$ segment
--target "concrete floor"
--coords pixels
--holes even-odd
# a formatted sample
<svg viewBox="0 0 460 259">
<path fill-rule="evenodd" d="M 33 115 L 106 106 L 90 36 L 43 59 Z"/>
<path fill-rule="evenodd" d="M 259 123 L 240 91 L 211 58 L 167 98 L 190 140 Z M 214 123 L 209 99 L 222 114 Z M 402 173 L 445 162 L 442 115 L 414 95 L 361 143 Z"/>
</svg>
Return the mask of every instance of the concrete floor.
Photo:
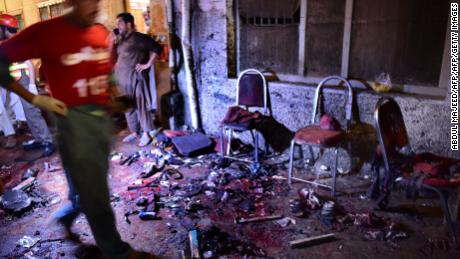
<svg viewBox="0 0 460 259">
<path fill-rule="evenodd" d="M 306 185 L 297 183 L 289 189 L 285 180 L 276 176 L 286 176 L 285 166 L 278 164 L 275 177 L 271 176 L 265 179 L 252 181 L 245 178 L 231 181 L 224 189 L 237 195 L 240 190 L 243 194 L 250 194 L 242 200 L 250 200 L 255 207 L 251 214 L 242 209 L 232 197 L 223 202 L 215 202 L 207 195 L 203 193 L 193 197 L 194 202 L 201 204 L 202 209 L 195 212 L 178 214 L 168 208 L 160 208 L 161 220 L 142 221 L 135 215 L 130 216 L 131 225 L 124 220 L 125 213 L 136 208 L 135 201 L 140 194 L 139 190 L 127 192 L 127 187 L 139 179 L 143 161 L 139 161 L 130 166 L 122 166 L 117 162 L 111 162 L 112 167 L 109 180 L 112 190 L 112 205 L 116 214 L 118 227 L 123 239 L 137 249 L 153 253 L 161 258 L 181 258 L 181 250 L 188 250 L 188 230 L 195 227 L 203 233 L 215 225 L 227 239 L 218 239 L 223 243 L 229 242 L 235 247 L 211 258 L 243 258 L 245 253 L 252 258 L 460 258 L 460 251 L 453 248 L 442 221 L 442 212 L 436 199 L 418 199 L 416 203 L 404 199 L 402 193 L 392 196 L 391 207 L 393 212 L 375 210 L 375 214 L 397 224 L 397 228 L 408 235 L 406 239 L 392 241 L 366 240 L 365 235 L 370 229 L 360 226 L 337 224 L 332 230 L 322 224 L 317 217 L 319 211 L 312 211 L 302 219 L 291 214 L 289 207 L 289 200 L 298 198 L 297 190 Z M 6 182 L 7 189 L 19 183 L 23 173 L 28 168 L 40 168 L 35 186 L 30 190 L 35 202 L 32 208 L 20 215 L 13 215 L 0 209 L 0 258 L 75 258 L 75 252 L 80 245 L 63 239 L 64 234 L 61 228 L 49 221 L 50 215 L 66 202 L 66 183 L 62 170 L 48 172 L 44 171 L 44 162 L 59 167 L 59 159 L 57 155 L 37 160 L 31 163 L 13 162 L 24 152 L 18 148 L 11 150 L 0 149 L 0 164 L 10 166 L 2 168 L 1 175 Z M 371 201 L 361 198 L 370 183 L 368 173 L 365 169 L 358 173 L 354 173 L 340 177 L 338 183 L 339 194 L 335 201 L 341 213 L 366 213 L 372 211 Z M 191 182 L 205 180 L 211 170 L 211 162 L 215 160 L 212 155 L 201 159 L 191 160 L 201 162 L 193 166 L 183 166 L 180 170 L 185 178 L 176 182 L 179 186 Z M 295 219 L 296 223 L 283 227 L 273 221 L 245 224 L 234 224 L 235 217 L 270 215 L 278 214 Z M 335 232 L 338 240 L 302 248 L 291 248 L 288 243 L 292 240 Z M 79 235 L 82 242 L 88 244 L 94 243 L 89 227 L 84 216 L 80 216 L 72 229 Z M 134 144 L 123 144 L 120 140 L 126 132 L 121 132 L 116 138 L 114 151 L 129 154 L 140 149 Z M 39 237 L 40 241 L 30 249 L 15 245 L 24 236 Z M 321 189 L 315 189 L 322 200 L 328 200 L 329 191 Z M 287 160 L 285 155 L 269 161 L 273 163 Z M 141 150 L 151 151 L 152 145 Z M 262 187 L 263 193 L 254 193 Z M 200 240 L 204 245 L 208 240 Z"/>
</svg>

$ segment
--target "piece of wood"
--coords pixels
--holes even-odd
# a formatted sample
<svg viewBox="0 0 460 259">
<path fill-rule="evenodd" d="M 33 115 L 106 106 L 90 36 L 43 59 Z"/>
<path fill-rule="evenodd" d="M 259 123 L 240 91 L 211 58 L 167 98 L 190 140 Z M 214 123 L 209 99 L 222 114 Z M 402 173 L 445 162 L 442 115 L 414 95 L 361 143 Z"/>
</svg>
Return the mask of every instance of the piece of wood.
<svg viewBox="0 0 460 259">
<path fill-rule="evenodd" d="M 255 222 L 267 221 L 272 220 L 279 219 L 283 217 L 283 215 L 271 215 L 269 216 L 265 216 L 249 218 L 237 218 L 235 219 L 235 223 L 240 224 Z"/>
<path fill-rule="evenodd" d="M 290 242 L 290 246 L 293 248 L 303 247 L 321 243 L 330 241 L 335 240 L 336 240 L 334 232 L 330 234 L 327 234 L 313 237 L 298 239 Z"/>
<path fill-rule="evenodd" d="M 350 50 L 351 32 L 352 22 L 353 8 L 353 4 L 354 4 L 353 0 L 346 0 L 345 18 L 344 25 L 343 43 L 342 50 L 341 76 L 347 78 L 349 73 L 349 62 Z"/>
<path fill-rule="evenodd" d="M 303 76 L 305 75 L 305 71 L 306 51 L 306 35 L 307 13 L 307 0 L 301 0 L 300 20 L 299 29 L 299 46 L 298 65 L 298 75 Z"/>
<path fill-rule="evenodd" d="M 34 177 L 30 177 L 20 183 L 12 189 L 15 190 L 21 190 L 23 191 L 28 189 L 34 182 L 36 178 Z"/>
</svg>

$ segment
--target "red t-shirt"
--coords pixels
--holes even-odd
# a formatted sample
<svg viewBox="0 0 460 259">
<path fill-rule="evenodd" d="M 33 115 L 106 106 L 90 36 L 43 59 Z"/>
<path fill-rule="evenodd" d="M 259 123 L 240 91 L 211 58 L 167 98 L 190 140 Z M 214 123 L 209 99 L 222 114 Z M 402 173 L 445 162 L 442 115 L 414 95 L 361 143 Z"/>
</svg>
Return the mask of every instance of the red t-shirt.
<svg viewBox="0 0 460 259">
<path fill-rule="evenodd" d="M 109 102 L 108 85 L 108 76 L 112 70 L 112 65 L 108 48 L 108 37 L 109 33 L 103 25 L 95 25 L 88 27 L 79 27 L 71 23 L 64 16 L 49 20 L 32 25 L 12 38 L 0 44 L 0 52 L 12 63 L 37 58 L 41 59 L 52 96 L 62 101 L 69 107 L 87 104 L 96 104 L 105 105 Z"/>
</svg>

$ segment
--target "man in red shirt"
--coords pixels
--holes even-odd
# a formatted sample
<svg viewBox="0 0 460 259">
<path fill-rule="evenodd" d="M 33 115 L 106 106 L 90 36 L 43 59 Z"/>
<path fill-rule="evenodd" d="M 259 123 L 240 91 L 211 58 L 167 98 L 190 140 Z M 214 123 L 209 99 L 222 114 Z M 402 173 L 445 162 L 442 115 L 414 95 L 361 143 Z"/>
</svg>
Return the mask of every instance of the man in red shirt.
<svg viewBox="0 0 460 259">
<path fill-rule="evenodd" d="M 109 167 L 108 159 L 110 139 L 111 119 L 106 113 L 110 101 L 109 76 L 112 66 L 108 42 L 109 32 L 101 25 L 95 25 L 94 22 L 98 14 L 98 5 L 101 0 L 67 0 L 73 10 L 67 15 L 32 25 L 0 45 L 0 85 L 16 93 L 29 102 L 45 110 L 55 113 L 58 130 L 57 141 L 62 162 L 69 184 L 73 213 L 65 215 L 59 219 L 69 228 L 80 210 L 85 214 L 97 244 L 104 254 L 110 258 L 139 258 L 139 252 L 133 252 L 128 244 L 122 241 L 116 227 L 114 215 L 110 203 L 107 175 Z M 24 61 L 33 58 L 41 58 L 52 97 L 34 95 L 18 84 L 8 73 L 8 67 L 11 63 Z"/>
</svg>

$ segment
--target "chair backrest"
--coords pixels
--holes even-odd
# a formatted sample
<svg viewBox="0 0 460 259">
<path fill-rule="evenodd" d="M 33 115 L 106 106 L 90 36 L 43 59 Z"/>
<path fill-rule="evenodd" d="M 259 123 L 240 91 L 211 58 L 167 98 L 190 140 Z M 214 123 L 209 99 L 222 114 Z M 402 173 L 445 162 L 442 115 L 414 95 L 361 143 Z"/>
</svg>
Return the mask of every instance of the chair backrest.
<svg viewBox="0 0 460 259">
<path fill-rule="evenodd" d="M 348 127 L 352 119 L 352 114 L 353 94 L 353 90 L 351 85 L 349 81 L 346 79 L 340 76 L 329 76 L 322 80 L 318 85 L 316 89 L 314 103 L 313 113 L 311 121 L 311 124 L 315 124 L 315 120 L 318 112 L 319 112 L 322 90 L 323 87 L 327 81 L 332 80 L 338 80 L 344 82 L 344 83 L 347 88 L 347 92 L 345 105 L 346 119 L 346 125 L 345 129 L 348 129 Z"/>
<path fill-rule="evenodd" d="M 268 106 L 268 89 L 266 80 L 263 74 L 259 71 L 255 69 L 248 69 L 241 72 L 238 78 L 237 83 L 236 105 L 242 105 L 248 107 L 256 107 L 263 108 L 263 113 L 267 115 L 269 111 Z"/>
<path fill-rule="evenodd" d="M 375 108 L 374 115 L 375 127 L 377 131 L 378 138 L 384 160 L 385 166 L 387 170 L 390 169 L 389 160 L 393 153 L 405 147 L 409 147 L 409 141 L 402 113 L 398 104 L 393 98 L 387 97 L 381 97 L 377 103 Z"/>
</svg>

